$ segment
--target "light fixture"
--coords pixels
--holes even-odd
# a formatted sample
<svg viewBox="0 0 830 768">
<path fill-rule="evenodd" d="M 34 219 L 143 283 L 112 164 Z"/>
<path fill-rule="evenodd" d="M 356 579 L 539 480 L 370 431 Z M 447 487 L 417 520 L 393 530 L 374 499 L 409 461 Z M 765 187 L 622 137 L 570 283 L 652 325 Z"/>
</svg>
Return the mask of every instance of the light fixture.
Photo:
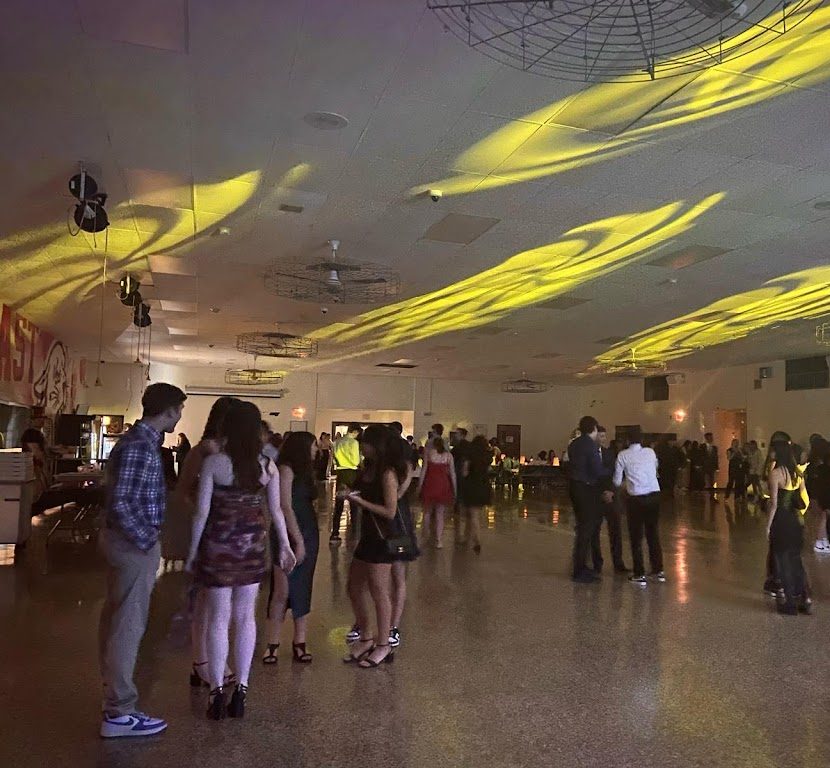
<svg viewBox="0 0 830 768">
<path fill-rule="evenodd" d="M 636 349 L 631 348 L 629 357 L 620 360 L 616 360 L 612 363 L 606 365 L 604 369 L 607 374 L 613 375 L 639 377 L 647 377 L 653 375 L 658 375 L 666 370 L 667 367 L 664 361 L 653 359 L 647 359 L 637 358 Z"/>
<path fill-rule="evenodd" d="M 305 358 L 317 355 L 318 351 L 318 345 L 315 339 L 275 331 L 273 332 L 259 332 L 240 334 L 237 338 L 237 348 L 240 352 L 256 356 L 287 358 Z"/>
<path fill-rule="evenodd" d="M 216 306 L 211 306 L 209 310 L 212 314 L 217 314 L 221 311 L 220 307 Z"/>
<path fill-rule="evenodd" d="M 774 41 L 800 23 L 822 4 L 820 0 L 625 0 L 598 3 L 594 0 L 527 0 L 428 0 L 427 5 L 446 28 L 470 47 L 514 68 L 552 77 L 589 82 L 604 81 L 636 81 L 692 74 L 737 58 Z"/>
<path fill-rule="evenodd" d="M 306 414 L 306 409 L 301 406 L 292 409 L 292 416 L 296 419 L 303 419 Z"/>
<path fill-rule="evenodd" d="M 830 322 L 825 322 L 816 326 L 816 341 L 820 344 L 826 346 L 830 346 Z"/>
<path fill-rule="evenodd" d="M 267 291 L 286 298 L 317 303 L 370 304 L 386 301 L 397 296 L 400 290 L 400 278 L 398 273 L 385 265 L 362 261 L 344 259 L 338 255 L 340 240 L 333 239 L 328 242 L 332 255 L 327 259 L 315 262 L 303 261 L 275 261 L 268 269 L 264 278 L 264 284 Z"/>
<path fill-rule="evenodd" d="M 248 386 L 280 385 L 283 381 L 283 376 L 281 372 L 261 369 L 254 367 L 253 368 L 237 369 L 227 369 L 225 373 L 225 382 L 229 384 Z"/>
<path fill-rule="evenodd" d="M 502 382 L 501 387 L 501 391 L 505 393 L 525 394 L 546 392 L 551 388 L 547 383 L 533 380 L 527 378 L 526 373 L 523 372 L 521 378 Z"/>
<path fill-rule="evenodd" d="M 681 408 L 674 411 L 673 416 L 674 420 L 680 423 L 684 422 L 687 416 L 687 412 Z"/>
</svg>

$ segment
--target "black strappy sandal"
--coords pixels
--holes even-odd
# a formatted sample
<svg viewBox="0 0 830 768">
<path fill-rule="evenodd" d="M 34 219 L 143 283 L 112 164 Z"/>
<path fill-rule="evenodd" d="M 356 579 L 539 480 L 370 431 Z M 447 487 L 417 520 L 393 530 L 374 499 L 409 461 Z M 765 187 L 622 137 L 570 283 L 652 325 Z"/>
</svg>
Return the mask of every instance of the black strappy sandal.
<svg viewBox="0 0 830 768">
<path fill-rule="evenodd" d="M 293 663 L 310 664 L 314 658 L 306 649 L 306 643 L 295 643 L 291 645 L 293 653 L 292 657 Z"/>
<path fill-rule="evenodd" d="M 209 663 L 205 661 L 203 662 L 193 662 L 192 669 L 190 676 L 190 686 L 193 688 L 210 687 L 210 683 L 199 674 L 199 668 L 204 667 Z"/>
<path fill-rule="evenodd" d="M 358 664 L 367 656 L 371 653 L 375 646 L 373 645 L 366 650 L 356 656 L 350 652 L 347 656 L 342 659 L 345 664 Z M 363 638 L 356 642 L 373 642 L 374 638 Z"/>
<path fill-rule="evenodd" d="M 279 647 L 279 643 L 275 644 L 268 644 L 266 647 L 266 652 L 262 658 L 262 663 L 265 665 L 273 665 L 277 664 L 278 660 L 276 652 Z"/>
<path fill-rule="evenodd" d="M 367 654 L 359 661 L 358 666 L 363 669 L 376 668 L 380 667 L 383 664 L 391 664 L 394 660 L 395 652 L 390 650 L 381 660 L 376 662 L 369 658 L 369 655 L 375 650 L 379 648 L 390 648 L 390 643 L 375 645 L 368 654 Z"/>
</svg>

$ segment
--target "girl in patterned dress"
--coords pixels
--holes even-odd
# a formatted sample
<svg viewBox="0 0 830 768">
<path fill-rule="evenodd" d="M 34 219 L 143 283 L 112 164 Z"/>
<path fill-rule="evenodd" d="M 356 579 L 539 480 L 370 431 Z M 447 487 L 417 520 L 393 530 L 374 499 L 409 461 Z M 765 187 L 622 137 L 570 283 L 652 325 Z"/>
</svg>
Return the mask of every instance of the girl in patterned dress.
<svg viewBox="0 0 830 768">
<path fill-rule="evenodd" d="M 223 423 L 224 444 L 221 452 L 205 458 L 199 480 L 198 502 L 187 569 L 192 572 L 195 564 L 196 577 L 206 594 L 208 623 L 207 654 L 211 691 L 207 715 L 213 719 L 243 716 L 256 635 L 255 607 L 260 583 L 267 570 L 267 524 L 263 513 L 262 494 L 266 494 L 268 507 L 278 539 L 278 562 L 286 572 L 290 572 L 296 561 L 289 543 L 285 520 L 280 504 L 279 476 L 273 462 L 261 456 L 260 426 L 261 416 L 258 407 L 241 401 L 230 406 Z M 238 682 L 227 708 L 223 686 L 225 667 L 229 652 L 229 630 L 232 618 L 234 626 L 233 664 Z"/>
</svg>

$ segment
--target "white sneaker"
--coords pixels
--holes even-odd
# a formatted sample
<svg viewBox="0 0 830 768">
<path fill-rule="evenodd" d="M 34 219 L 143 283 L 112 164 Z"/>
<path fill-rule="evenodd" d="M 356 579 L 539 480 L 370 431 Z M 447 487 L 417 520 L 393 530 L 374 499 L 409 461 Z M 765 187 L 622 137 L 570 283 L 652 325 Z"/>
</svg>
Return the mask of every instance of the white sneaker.
<svg viewBox="0 0 830 768">
<path fill-rule="evenodd" d="M 102 722 L 100 732 L 102 738 L 136 737 L 157 735 L 168 728 L 167 722 L 161 719 L 151 717 L 143 713 L 137 712 L 119 717 L 105 717 Z"/>
<path fill-rule="evenodd" d="M 830 542 L 826 539 L 820 539 L 815 542 L 814 549 L 815 553 L 830 553 Z"/>
</svg>

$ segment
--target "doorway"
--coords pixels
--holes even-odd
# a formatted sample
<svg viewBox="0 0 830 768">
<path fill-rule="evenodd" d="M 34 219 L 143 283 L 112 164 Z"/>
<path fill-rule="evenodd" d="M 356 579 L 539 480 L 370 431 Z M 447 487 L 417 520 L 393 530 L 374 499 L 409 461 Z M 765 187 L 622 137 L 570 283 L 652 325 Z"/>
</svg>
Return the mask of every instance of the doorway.
<svg viewBox="0 0 830 768">
<path fill-rule="evenodd" d="M 497 442 L 499 447 L 504 454 L 512 458 L 519 459 L 521 455 L 521 425 L 497 425 Z"/>
<path fill-rule="evenodd" d="M 747 441 L 746 409 L 721 409 L 717 408 L 715 412 L 715 425 L 713 431 L 713 439 L 718 451 L 719 467 L 717 475 L 717 483 L 719 487 L 724 487 L 728 479 L 728 465 L 727 450 L 731 445 L 732 439 L 737 439 L 742 447 Z"/>
</svg>

